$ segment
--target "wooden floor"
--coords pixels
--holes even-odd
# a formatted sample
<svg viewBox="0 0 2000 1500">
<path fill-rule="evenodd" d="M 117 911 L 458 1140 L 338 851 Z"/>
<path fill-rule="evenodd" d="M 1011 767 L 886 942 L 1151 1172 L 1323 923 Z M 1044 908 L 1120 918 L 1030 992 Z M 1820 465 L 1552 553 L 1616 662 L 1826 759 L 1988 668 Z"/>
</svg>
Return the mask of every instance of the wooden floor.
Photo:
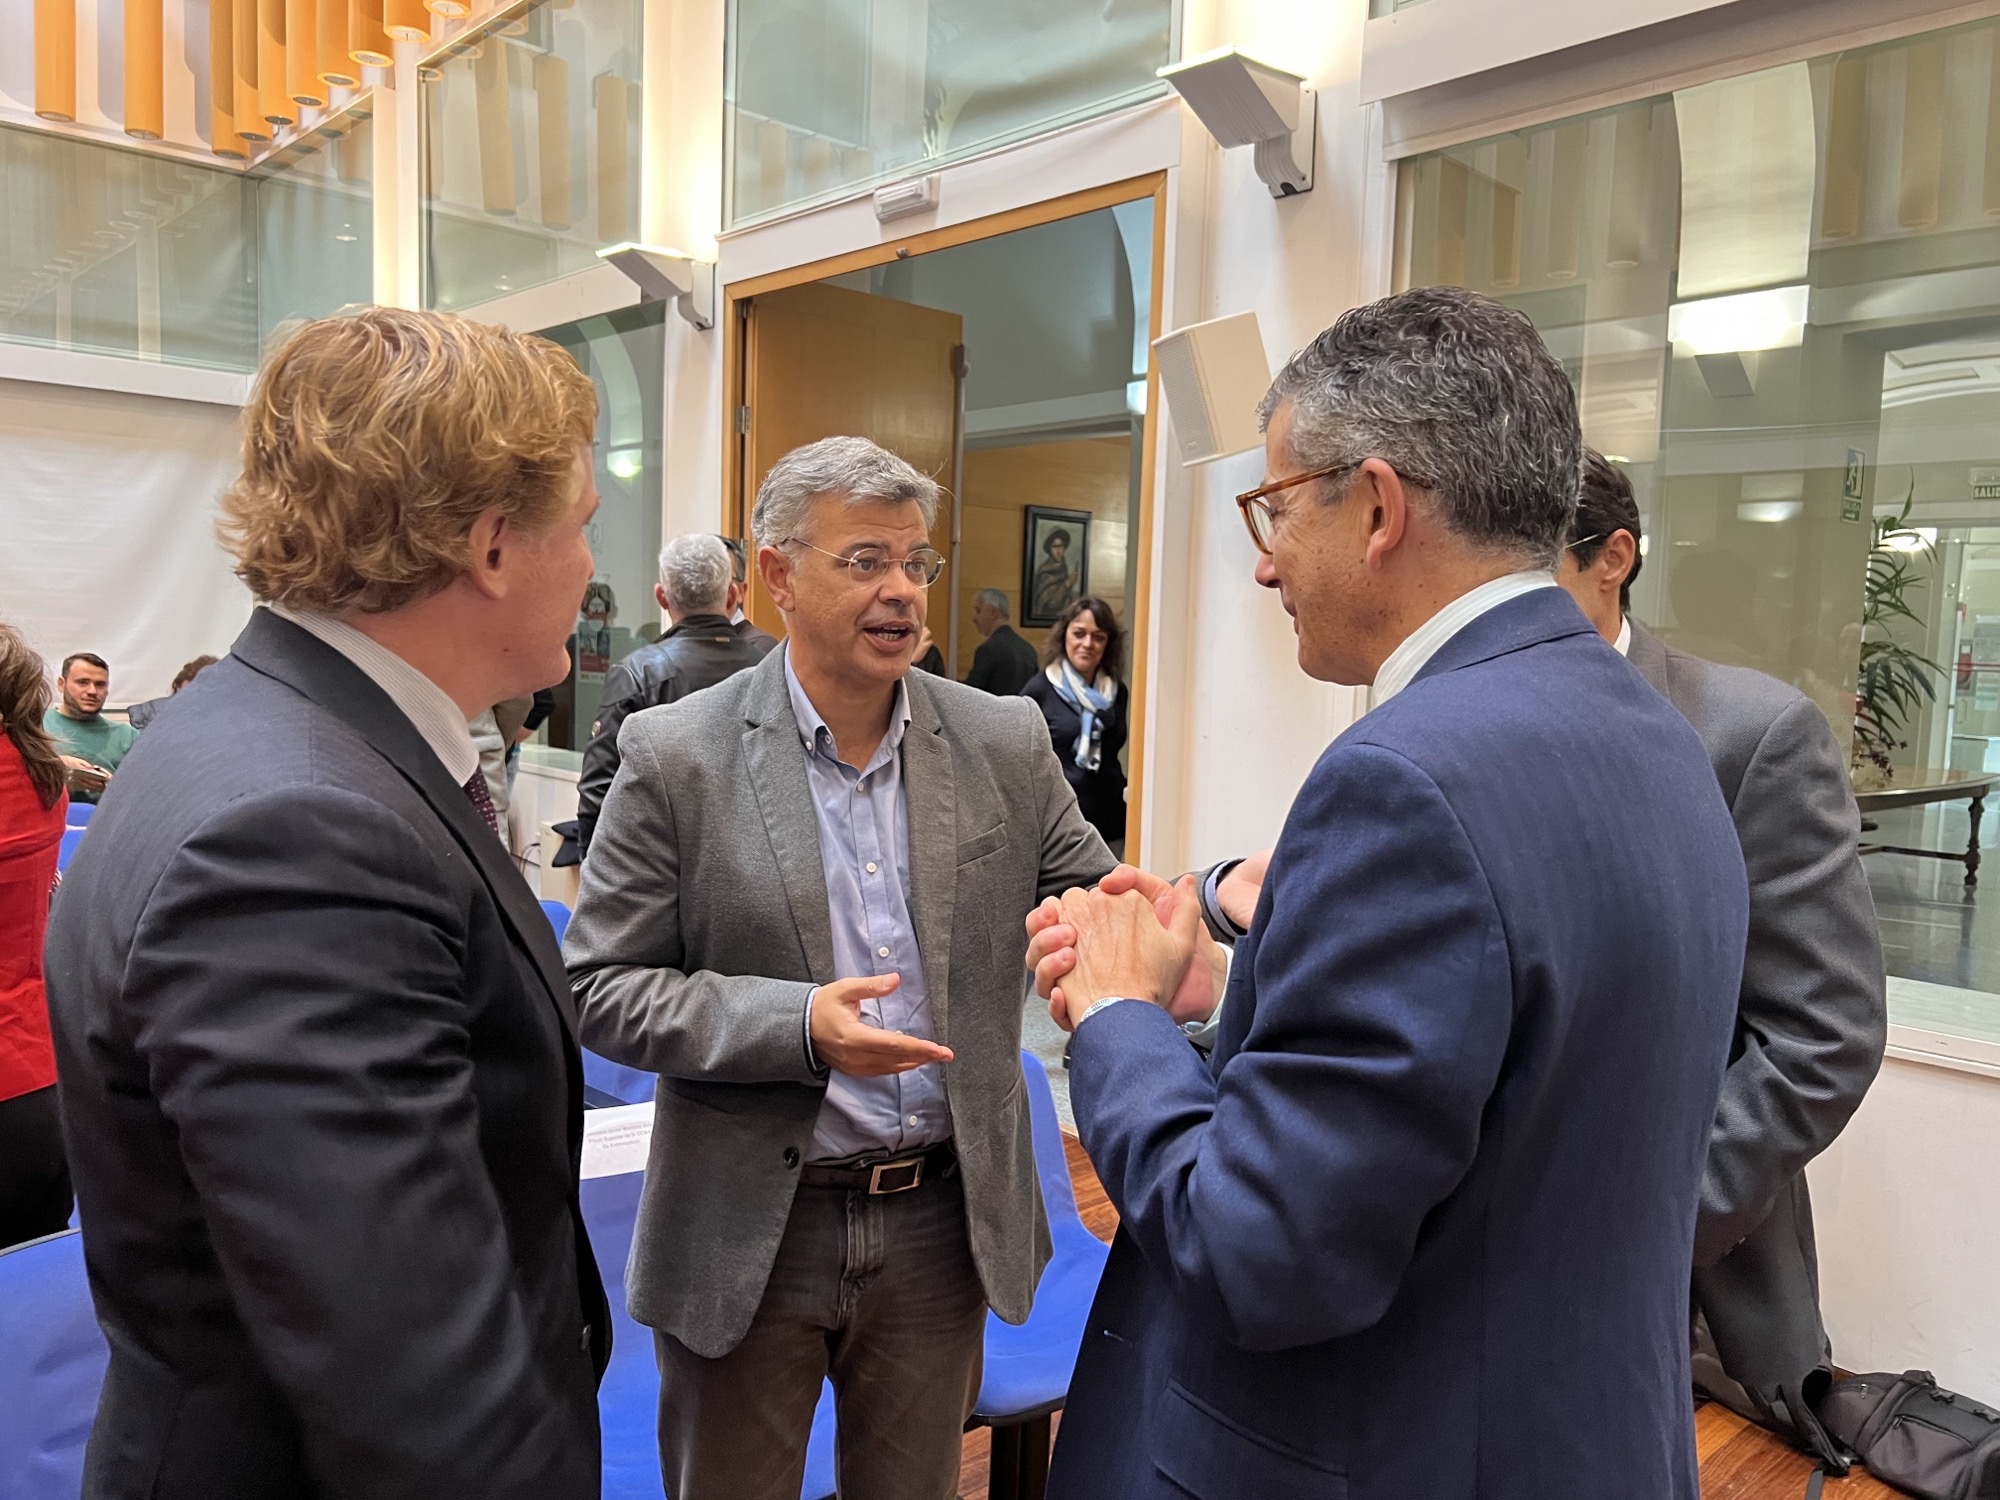
<svg viewBox="0 0 2000 1500">
<path fill-rule="evenodd" d="M 1697 1409 L 1695 1442 L 1701 1470 L 1702 1500 L 1802 1500 L 1812 1463 L 1780 1440 L 1724 1408 L 1710 1404 Z M 1108 1242 L 1115 1230 L 1118 1217 L 1075 1137 L 1066 1136 L 1066 1148 L 1081 1219 L 1091 1231 Z M 988 1500 L 989 1433 L 982 1428 L 966 1436 L 959 1489 L 962 1500 Z M 1823 1493 L 1826 1500 L 1893 1500 L 1901 1493 L 1857 1471 L 1844 1480 L 1827 1480 Z"/>
</svg>

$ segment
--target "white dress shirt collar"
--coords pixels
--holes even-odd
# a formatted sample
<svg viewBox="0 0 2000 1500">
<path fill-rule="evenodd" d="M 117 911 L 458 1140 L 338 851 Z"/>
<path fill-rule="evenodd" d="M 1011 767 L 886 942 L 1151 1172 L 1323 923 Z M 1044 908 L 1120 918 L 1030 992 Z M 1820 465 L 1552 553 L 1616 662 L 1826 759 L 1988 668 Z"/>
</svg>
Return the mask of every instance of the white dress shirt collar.
<svg viewBox="0 0 2000 1500">
<path fill-rule="evenodd" d="M 462 787 L 480 768 L 480 756 L 463 713 L 442 688 L 401 657 L 363 633 L 333 617 L 272 604 L 267 606 L 273 614 L 303 629 L 345 657 L 381 689 L 412 724 L 438 758 L 451 780 Z"/>
<path fill-rule="evenodd" d="M 1495 578 L 1454 599 L 1413 632 L 1391 654 L 1379 670 L 1373 686 L 1373 705 L 1378 707 L 1408 686 L 1439 649 L 1469 624 L 1492 609 L 1512 599 L 1541 588 L 1557 586 L 1551 572 L 1530 570 Z"/>
<path fill-rule="evenodd" d="M 1620 631 L 1614 643 L 1615 648 L 1621 656 L 1628 656 L 1632 639 L 1632 629 L 1629 618 L 1621 615 Z"/>
</svg>

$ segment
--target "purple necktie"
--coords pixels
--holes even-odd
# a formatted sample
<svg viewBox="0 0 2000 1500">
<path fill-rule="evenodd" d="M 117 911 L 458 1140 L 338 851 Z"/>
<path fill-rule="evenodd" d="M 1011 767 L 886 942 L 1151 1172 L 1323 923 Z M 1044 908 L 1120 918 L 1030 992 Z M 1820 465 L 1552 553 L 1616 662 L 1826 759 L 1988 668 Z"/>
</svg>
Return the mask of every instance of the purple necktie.
<svg viewBox="0 0 2000 1500">
<path fill-rule="evenodd" d="M 483 772 L 475 772 L 463 786 L 463 791 L 474 808 L 481 816 L 495 837 L 499 838 L 499 825 L 497 811 Z"/>
</svg>

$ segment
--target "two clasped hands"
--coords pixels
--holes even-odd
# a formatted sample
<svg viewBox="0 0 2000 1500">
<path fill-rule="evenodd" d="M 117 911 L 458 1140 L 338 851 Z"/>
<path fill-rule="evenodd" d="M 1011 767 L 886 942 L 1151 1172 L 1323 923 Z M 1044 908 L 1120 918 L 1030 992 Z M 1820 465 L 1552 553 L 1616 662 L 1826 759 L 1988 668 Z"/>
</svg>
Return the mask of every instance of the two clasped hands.
<svg viewBox="0 0 2000 1500">
<path fill-rule="evenodd" d="M 1122 863 L 1092 889 L 1072 889 L 1059 898 L 1047 898 L 1027 916 L 1028 964 L 1055 1023 L 1071 1031 L 1094 1005 L 1107 999 L 1131 999 L 1161 1005 L 1178 1024 L 1206 1022 L 1220 1004 L 1228 975 L 1228 959 L 1203 920 L 1197 876 L 1185 875 L 1173 882 Z M 1250 925 L 1271 851 L 1264 850 L 1237 863 L 1217 885 L 1216 900 L 1224 915 L 1241 930 Z"/>
</svg>

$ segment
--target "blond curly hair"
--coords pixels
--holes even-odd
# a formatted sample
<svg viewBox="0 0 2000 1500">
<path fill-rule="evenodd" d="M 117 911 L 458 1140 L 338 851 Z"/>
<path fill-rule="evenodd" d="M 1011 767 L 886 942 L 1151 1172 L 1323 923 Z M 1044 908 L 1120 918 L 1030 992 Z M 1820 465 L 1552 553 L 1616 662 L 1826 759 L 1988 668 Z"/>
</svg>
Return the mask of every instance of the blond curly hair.
<svg viewBox="0 0 2000 1500">
<path fill-rule="evenodd" d="M 222 497 L 218 533 L 239 574 L 258 600 L 326 613 L 394 611 L 440 591 L 465 568 L 467 537 L 478 515 L 494 509 L 534 531 L 555 523 L 574 498 L 577 457 L 592 441 L 597 411 L 595 387 L 567 352 L 552 342 L 446 314 L 370 307 L 303 325 L 269 359 L 245 408 L 241 474 Z"/>
</svg>

